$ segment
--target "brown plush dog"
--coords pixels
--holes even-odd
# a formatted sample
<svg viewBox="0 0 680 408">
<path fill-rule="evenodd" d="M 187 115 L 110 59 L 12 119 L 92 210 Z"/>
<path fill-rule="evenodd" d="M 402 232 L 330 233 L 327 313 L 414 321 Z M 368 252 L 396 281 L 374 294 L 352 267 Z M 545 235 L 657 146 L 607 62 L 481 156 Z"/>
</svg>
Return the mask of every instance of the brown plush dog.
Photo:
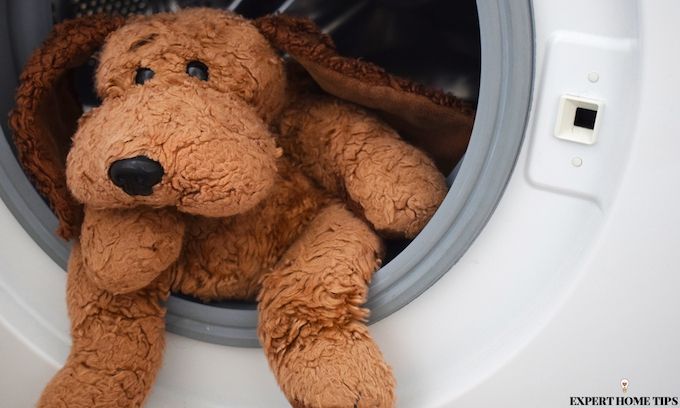
<svg viewBox="0 0 680 408">
<path fill-rule="evenodd" d="M 367 311 L 362 308 L 371 276 L 381 263 L 381 240 L 374 231 L 393 236 L 413 237 L 423 228 L 445 195 L 444 178 L 429 157 L 400 138 L 395 129 L 429 147 L 446 132 L 448 145 L 435 153 L 441 168 L 446 168 L 463 154 L 470 132 L 473 111 L 453 98 L 393 77 L 373 65 L 337 56 L 333 44 L 308 21 L 276 16 L 251 22 L 227 12 L 205 9 L 190 9 L 176 13 L 131 18 L 87 17 L 57 25 L 43 47 L 33 55 L 24 72 L 11 122 L 22 163 L 61 221 L 60 234 L 66 238 L 77 238 L 70 258 L 67 293 L 73 343 L 69 359 L 43 392 L 39 407 L 138 407 L 143 403 L 161 363 L 164 340 L 164 301 L 172 290 L 205 299 L 259 299 L 259 334 L 264 351 L 284 393 L 295 407 L 392 407 L 395 379 L 365 327 Z M 68 70 L 80 65 L 103 44 L 95 82 L 103 103 L 74 121 L 81 114 L 69 88 Z M 298 69 L 288 69 L 275 49 L 287 52 L 327 92 L 354 104 L 324 94 Z M 357 105 L 376 109 L 374 114 Z"/>
</svg>

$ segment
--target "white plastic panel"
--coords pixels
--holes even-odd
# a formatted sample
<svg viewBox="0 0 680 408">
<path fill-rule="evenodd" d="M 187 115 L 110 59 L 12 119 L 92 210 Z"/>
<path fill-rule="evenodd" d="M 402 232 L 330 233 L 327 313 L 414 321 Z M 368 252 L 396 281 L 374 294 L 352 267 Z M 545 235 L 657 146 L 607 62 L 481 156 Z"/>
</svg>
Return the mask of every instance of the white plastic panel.
<svg viewBox="0 0 680 408">
<path fill-rule="evenodd" d="M 680 3 L 675 0 L 627 2 L 621 1 L 587 1 L 557 2 L 548 0 L 534 2 L 538 32 L 544 34 L 558 22 L 571 28 L 587 28 L 601 33 L 610 25 L 617 34 L 628 36 L 631 30 L 639 30 L 638 75 L 629 83 L 620 84 L 622 89 L 638 89 L 629 97 L 637 99 L 637 108 L 631 113 L 627 156 L 619 163 L 620 179 L 610 205 L 605 208 L 599 234 L 592 238 L 573 271 L 576 277 L 565 296 L 527 343 L 510 355 L 507 363 L 461 395 L 449 394 L 430 406 L 463 408 L 508 407 L 570 407 L 570 396 L 642 396 L 679 397 L 680 387 L 680 354 L 676 351 L 680 340 L 680 252 L 677 247 L 680 240 L 680 191 L 676 188 L 680 165 L 678 154 L 680 147 L 680 118 L 678 114 L 677 95 L 680 84 L 680 55 L 674 52 L 679 32 Z M 588 25 L 583 22 L 587 6 L 605 11 Z M 624 395 L 619 384 L 624 377 L 629 380 L 628 392 Z M 629 16 L 627 29 L 621 23 Z"/>
<path fill-rule="evenodd" d="M 532 136 L 527 174 L 530 181 L 538 187 L 591 200 L 603 208 L 610 204 L 627 157 L 638 104 L 638 48 L 636 39 L 612 37 L 567 31 L 559 31 L 550 37 L 535 110 L 535 125 Z M 590 130 L 573 126 L 574 112 L 577 106 L 598 110 L 594 129 Z"/>
</svg>

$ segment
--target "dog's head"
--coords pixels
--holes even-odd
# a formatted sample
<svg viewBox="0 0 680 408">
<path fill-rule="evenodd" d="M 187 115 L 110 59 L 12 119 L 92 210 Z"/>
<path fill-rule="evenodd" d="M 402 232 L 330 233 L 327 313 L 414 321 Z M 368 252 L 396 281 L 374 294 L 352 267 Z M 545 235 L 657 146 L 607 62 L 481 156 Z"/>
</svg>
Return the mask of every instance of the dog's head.
<svg viewBox="0 0 680 408">
<path fill-rule="evenodd" d="M 158 207 L 173 206 L 183 212 L 214 217 L 228 216 L 248 210 L 265 197 L 273 183 L 276 167 L 275 160 L 281 154 L 268 127 L 283 106 L 286 82 L 281 58 L 251 23 L 232 14 L 205 9 L 191 9 L 182 12 L 135 18 L 108 36 L 102 49 L 96 76 L 96 88 L 103 102 L 82 117 L 67 159 L 66 172 L 68 187 L 79 202 L 99 208 L 128 207 L 142 205 Z"/>
<path fill-rule="evenodd" d="M 61 223 L 61 236 L 72 237 L 77 233 L 79 218 L 78 203 L 100 208 L 128 208 L 137 206 L 174 207 L 183 212 L 214 217 L 228 216 L 249 210 L 266 196 L 275 179 L 276 160 L 282 153 L 271 130 L 286 101 L 286 75 L 279 51 L 286 51 L 304 67 L 324 90 L 340 97 L 384 112 L 387 117 L 398 117 L 406 133 L 428 134 L 456 129 L 456 149 L 448 149 L 455 160 L 464 152 L 472 121 L 472 110 L 447 95 L 424 89 L 404 80 L 392 77 L 374 65 L 338 56 L 330 40 L 309 21 L 277 16 L 263 18 L 254 23 L 230 13 L 211 9 L 191 9 L 128 19 L 100 16 L 82 18 L 56 25 L 50 38 L 32 57 L 24 71 L 11 121 L 20 158 L 41 192 L 47 196 Z M 68 82 L 68 71 L 79 65 L 101 47 L 95 85 L 102 104 L 81 116 Z"/>
</svg>

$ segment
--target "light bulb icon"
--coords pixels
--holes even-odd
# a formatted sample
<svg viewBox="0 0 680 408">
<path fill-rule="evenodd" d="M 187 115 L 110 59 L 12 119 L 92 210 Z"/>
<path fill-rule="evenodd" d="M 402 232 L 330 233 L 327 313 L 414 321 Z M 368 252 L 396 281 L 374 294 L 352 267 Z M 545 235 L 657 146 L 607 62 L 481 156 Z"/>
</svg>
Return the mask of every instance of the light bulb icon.
<svg viewBox="0 0 680 408">
<path fill-rule="evenodd" d="M 625 378 L 620 381 L 620 384 L 623 392 L 626 393 L 628 389 L 629 384 L 629 380 Z"/>
</svg>

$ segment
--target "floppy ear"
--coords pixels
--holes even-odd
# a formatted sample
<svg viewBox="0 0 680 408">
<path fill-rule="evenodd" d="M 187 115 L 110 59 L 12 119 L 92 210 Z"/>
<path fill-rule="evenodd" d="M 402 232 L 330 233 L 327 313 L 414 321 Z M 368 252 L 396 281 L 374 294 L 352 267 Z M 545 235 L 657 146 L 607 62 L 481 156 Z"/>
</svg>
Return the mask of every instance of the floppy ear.
<svg viewBox="0 0 680 408">
<path fill-rule="evenodd" d="M 83 113 L 67 76 L 70 70 L 84 63 L 104 42 L 108 34 L 124 24 L 124 18 L 99 15 L 83 17 L 57 24 L 43 45 L 32 54 L 21 75 L 16 97 L 16 105 L 10 116 L 10 124 L 13 130 L 14 140 L 20 162 L 38 190 L 48 201 L 59 221 L 58 234 L 65 239 L 74 238 L 78 233 L 82 217 L 82 209 L 69 193 L 65 178 L 65 159 L 71 144 L 71 138 L 77 128 L 77 119 Z"/>
<path fill-rule="evenodd" d="M 473 106 L 450 95 L 389 74 L 379 67 L 371 63 L 339 55 L 330 37 L 322 32 L 311 20 L 281 15 L 270 15 L 256 20 L 257 27 L 274 47 L 287 53 L 302 66 L 323 90 L 337 97 L 375 110 L 406 139 L 429 153 L 441 171 L 448 174 L 465 152 L 471 135 L 475 112 Z"/>
</svg>

